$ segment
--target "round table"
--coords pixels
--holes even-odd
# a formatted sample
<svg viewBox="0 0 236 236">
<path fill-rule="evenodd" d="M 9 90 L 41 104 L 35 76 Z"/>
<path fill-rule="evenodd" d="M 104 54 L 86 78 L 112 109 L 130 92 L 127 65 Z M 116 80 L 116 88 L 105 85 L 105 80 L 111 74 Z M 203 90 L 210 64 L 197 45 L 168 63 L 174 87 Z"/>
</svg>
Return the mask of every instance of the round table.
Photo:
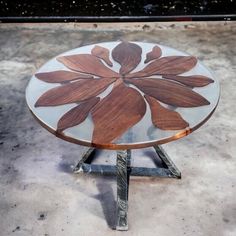
<svg viewBox="0 0 236 236">
<path fill-rule="evenodd" d="M 214 111 L 218 103 L 219 97 L 219 85 L 212 72 L 208 69 L 196 58 L 185 53 L 166 46 L 151 43 L 118 41 L 101 43 L 80 47 L 64 53 L 52 59 L 42 66 L 31 79 L 26 90 L 26 99 L 30 110 L 41 125 L 58 137 L 67 141 L 91 147 L 83 156 L 79 163 L 75 168 L 76 171 L 107 173 L 117 173 L 117 229 L 124 230 L 128 228 L 127 223 L 128 191 L 129 175 L 137 175 L 171 177 L 180 178 L 181 174 L 165 152 L 159 145 L 178 139 L 191 133 L 207 121 Z M 130 166 L 131 149 L 150 147 L 154 147 L 163 164 L 163 168 L 139 168 Z M 96 165 L 86 162 L 95 148 L 112 149 L 117 151 L 117 166 Z"/>
</svg>

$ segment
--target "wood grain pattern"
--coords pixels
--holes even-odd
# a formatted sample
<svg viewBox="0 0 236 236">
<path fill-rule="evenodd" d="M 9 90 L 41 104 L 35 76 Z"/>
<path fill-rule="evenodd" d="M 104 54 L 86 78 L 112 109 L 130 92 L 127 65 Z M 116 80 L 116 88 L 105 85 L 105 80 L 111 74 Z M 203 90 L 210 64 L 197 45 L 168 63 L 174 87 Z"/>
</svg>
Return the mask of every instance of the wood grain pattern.
<svg viewBox="0 0 236 236">
<path fill-rule="evenodd" d="M 89 75 L 85 75 L 80 73 L 77 73 L 69 71 L 62 70 L 58 70 L 58 71 L 49 72 L 39 73 L 35 74 L 36 78 L 37 78 L 45 82 L 52 83 L 62 83 L 71 81 L 81 79 L 89 79 L 93 78 L 93 77 Z"/>
<path fill-rule="evenodd" d="M 146 54 L 146 58 L 144 62 L 145 63 L 147 63 L 155 59 L 157 59 L 161 57 L 162 53 L 162 52 L 160 48 L 161 47 L 155 46 L 154 46 L 151 52 L 150 52 Z"/>
<path fill-rule="evenodd" d="M 131 71 L 136 68 L 136 66 L 140 63 L 141 59 L 142 50 L 141 47 L 136 44 L 127 42 L 122 42 L 116 46 L 112 51 L 112 58 L 121 65 L 120 71 L 119 71 L 121 75 L 125 75 Z"/>
<path fill-rule="evenodd" d="M 36 77 L 44 82 L 55 83 L 60 83 L 62 85 L 49 90 L 42 95 L 35 104 L 35 107 L 44 106 L 55 106 L 79 102 L 81 103 L 64 114 L 58 122 L 56 135 L 72 140 L 70 137 L 65 137 L 64 130 L 82 123 L 91 111 L 94 127 L 92 141 L 88 144 L 99 147 L 120 147 L 123 145 L 112 143 L 119 138 L 130 128 L 136 124 L 142 119 L 146 112 L 146 104 L 144 98 L 145 97 L 151 110 L 151 116 L 154 126 L 164 130 L 181 130 L 185 129 L 186 133 L 191 131 L 189 125 L 181 116 L 178 112 L 167 109 L 163 103 L 177 107 L 197 107 L 211 104 L 205 98 L 191 89 L 194 87 L 203 87 L 215 81 L 205 76 L 197 75 L 184 76 L 179 75 L 190 70 L 196 65 L 197 61 L 195 57 L 187 56 L 171 56 L 161 57 L 162 53 L 161 49 L 157 46 L 152 47 L 152 51 L 148 52 L 145 60 L 141 71 L 131 73 L 141 63 L 142 49 L 138 44 L 127 42 L 121 42 L 112 50 L 111 55 L 114 60 L 121 65 L 119 74 L 111 69 L 112 63 L 109 57 L 110 51 L 106 48 L 99 46 L 94 46 L 91 51 L 91 54 L 82 54 L 63 56 L 56 59 L 62 63 L 71 71 L 60 70 L 51 72 L 37 73 Z M 113 83 L 112 91 L 101 100 L 97 96 Z M 154 75 L 160 78 L 147 78 Z M 87 145 L 88 141 L 79 140 Z M 146 144 L 134 144 L 139 147 Z M 136 87 L 128 87 L 128 83 Z M 130 146 L 130 144 L 125 144 L 122 146 Z"/>
<path fill-rule="evenodd" d="M 180 130 L 185 128 L 189 126 L 188 122 L 185 121 L 178 112 L 170 110 L 164 107 L 154 98 L 147 95 L 145 95 L 145 97 L 150 107 L 151 111 L 151 116 L 153 125 L 163 130 Z"/>
<path fill-rule="evenodd" d="M 44 106 L 54 106 L 66 104 L 70 103 L 79 102 L 96 96 L 103 92 L 109 85 L 115 81 L 115 79 L 109 78 L 103 78 L 101 79 L 90 79 L 82 80 L 60 86 L 57 87 L 49 90 L 39 97 L 39 98 L 35 104 L 35 107 Z"/>
<path fill-rule="evenodd" d="M 145 68 L 138 72 L 128 75 L 128 77 L 146 77 L 154 75 L 161 75 L 165 74 L 176 75 L 186 72 L 193 68 L 196 64 L 198 60 L 194 57 L 190 56 L 169 56 L 167 57 L 163 57 L 152 62 L 145 67 Z"/>
<path fill-rule="evenodd" d="M 92 116 L 94 124 L 94 128 L 92 142 L 96 144 L 103 144 L 111 142 L 120 136 L 131 127 L 142 119 L 146 112 L 146 105 L 144 100 L 141 94 L 133 88 L 127 87 L 122 83 L 114 88 L 110 94 L 99 102 L 92 110 Z"/>
<path fill-rule="evenodd" d="M 202 87 L 214 82 L 215 81 L 205 76 L 199 75 L 186 76 L 168 75 L 163 75 L 162 77 L 166 79 L 173 80 L 183 84 L 190 87 Z"/>
<path fill-rule="evenodd" d="M 112 66 L 113 66 L 113 63 L 110 61 L 109 56 L 109 50 L 106 48 L 99 46 L 96 45 L 91 51 L 91 54 L 105 61 L 107 65 Z"/>
<path fill-rule="evenodd" d="M 60 132 L 70 127 L 72 127 L 77 125 L 81 123 L 85 120 L 89 113 L 93 106 L 94 107 L 100 100 L 100 98 L 96 97 L 94 98 L 92 98 L 73 108 L 63 115 L 58 122 L 57 127 L 57 131 Z"/>
<path fill-rule="evenodd" d="M 104 77 L 119 77 L 119 74 L 109 68 L 102 63 L 100 59 L 95 56 L 88 54 L 76 54 L 78 55 L 65 56 L 57 58 L 57 60 L 64 64 L 64 65 L 72 70 L 94 75 Z"/>
<path fill-rule="evenodd" d="M 166 104 L 179 107 L 196 107 L 210 104 L 208 100 L 207 100 L 199 94 L 193 91 L 187 87 L 183 85 L 177 83 L 162 79 L 161 79 L 142 78 L 144 79 L 126 79 L 126 81 L 134 85 L 140 89 L 144 93 L 153 97 Z"/>
<path fill-rule="evenodd" d="M 67 136 L 66 137 L 63 133 L 55 132 L 55 130 L 49 126 L 36 116 L 32 110 L 31 109 L 32 114 L 37 121 L 46 129 L 53 134 L 60 138 L 64 140 L 72 143 L 101 149 L 118 150 L 133 149 L 144 148 L 157 145 L 161 145 L 172 141 L 177 140 L 187 135 L 188 135 L 202 126 L 211 117 L 214 112 L 216 108 L 216 105 L 212 111 L 199 123 L 195 126 L 181 131 L 172 136 L 163 138 L 159 140 L 149 140 L 148 142 L 130 143 L 125 143 L 121 144 L 111 143 L 101 144 L 97 143 L 97 144 L 93 143 L 89 140 L 84 140 Z"/>
</svg>

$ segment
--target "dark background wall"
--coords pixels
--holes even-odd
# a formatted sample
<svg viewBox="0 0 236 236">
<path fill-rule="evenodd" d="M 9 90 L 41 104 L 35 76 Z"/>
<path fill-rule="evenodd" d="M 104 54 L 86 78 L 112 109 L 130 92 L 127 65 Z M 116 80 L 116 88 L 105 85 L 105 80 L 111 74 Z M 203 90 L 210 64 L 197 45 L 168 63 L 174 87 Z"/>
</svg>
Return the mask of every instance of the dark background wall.
<svg viewBox="0 0 236 236">
<path fill-rule="evenodd" d="M 0 0 L 0 20 L 3 21 L 55 21 L 62 21 L 66 20 L 71 21 L 94 21 L 92 20 L 105 21 L 154 20 L 196 20 L 194 19 L 201 20 L 210 19 L 215 20 L 219 19 L 224 20 L 230 20 L 235 19 L 236 13 L 236 5 L 235 0 L 192 0 L 186 1 L 175 0 L 171 1 L 163 0 L 114 0 L 109 1 L 105 0 L 41 0 Z"/>
</svg>

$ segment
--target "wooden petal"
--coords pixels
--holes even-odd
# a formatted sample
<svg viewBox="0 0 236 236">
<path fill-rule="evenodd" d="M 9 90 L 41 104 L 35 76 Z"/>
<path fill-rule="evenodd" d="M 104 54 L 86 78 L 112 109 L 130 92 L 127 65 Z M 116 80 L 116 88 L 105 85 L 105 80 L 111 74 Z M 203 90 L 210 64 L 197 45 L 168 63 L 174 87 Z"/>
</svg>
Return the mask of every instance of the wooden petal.
<svg viewBox="0 0 236 236">
<path fill-rule="evenodd" d="M 188 86 L 193 87 L 202 87 L 214 82 L 215 81 L 205 76 L 199 75 L 185 76 L 167 75 L 163 75 L 163 78 L 176 81 Z"/>
<path fill-rule="evenodd" d="M 187 87 L 183 85 L 177 83 L 162 79 L 155 79 L 145 78 L 143 79 L 127 79 L 125 80 L 129 82 L 136 86 L 142 91 L 146 94 L 151 96 L 157 99 L 166 104 L 179 107 L 196 107 L 210 104 L 208 100 L 207 100 L 199 94 L 193 91 Z"/>
<path fill-rule="evenodd" d="M 73 70 L 81 72 L 98 76 L 103 77 L 117 77 L 120 75 L 104 65 L 101 61 L 101 60 L 94 56 L 89 54 L 76 54 L 78 55 L 65 56 L 57 58 L 58 62 L 59 61 L 69 68 Z"/>
<path fill-rule="evenodd" d="M 76 126 L 84 121 L 88 115 L 90 110 L 100 101 L 100 98 L 96 97 L 91 99 L 73 108 L 61 117 L 57 125 L 57 131 L 61 132 L 62 131 L 70 127 Z"/>
<path fill-rule="evenodd" d="M 109 58 L 109 50 L 106 48 L 99 46 L 96 45 L 93 49 L 92 48 L 91 54 L 105 61 L 109 66 L 113 66 L 113 65 Z"/>
<path fill-rule="evenodd" d="M 146 61 L 145 59 L 144 63 L 147 63 L 155 59 L 159 59 L 157 58 L 161 57 L 162 53 L 161 49 L 159 48 L 161 47 L 155 46 L 154 46 L 151 52 L 147 53 L 146 56 Z"/>
<path fill-rule="evenodd" d="M 144 100 L 141 94 L 136 90 L 132 88 L 126 86 L 122 83 L 114 88 L 111 93 L 97 104 L 92 110 L 92 116 L 94 123 L 93 139 L 93 143 L 100 144 L 106 144 L 111 142 L 120 136 L 131 127 L 141 120 L 145 114 L 146 110 L 146 105 Z"/>
<path fill-rule="evenodd" d="M 135 69 L 138 64 L 140 63 L 141 59 L 142 50 L 141 47 L 136 44 L 127 42 L 122 42 L 116 46 L 112 51 L 112 55 L 113 59 L 119 63 L 121 65 L 120 72 L 121 75 L 124 75 Z"/>
<path fill-rule="evenodd" d="M 178 130 L 183 129 L 189 126 L 188 122 L 187 122 L 182 118 L 180 114 L 175 111 L 172 111 L 162 106 L 157 100 L 152 97 L 145 95 L 145 97 L 150 106 L 151 112 L 151 116 L 153 125 L 161 129 L 166 130 Z"/>
<path fill-rule="evenodd" d="M 36 77 L 41 80 L 50 83 L 61 83 L 75 80 L 79 79 L 83 79 L 94 78 L 91 76 L 82 74 L 68 71 L 60 70 L 58 71 L 54 71 L 50 72 L 40 73 L 35 74 Z"/>
<path fill-rule="evenodd" d="M 145 77 L 153 75 L 162 75 L 166 74 L 175 75 L 183 73 L 188 71 L 193 68 L 196 64 L 198 60 L 194 57 L 190 56 L 169 56 L 167 57 L 163 57 L 154 61 L 149 64 L 142 70 L 138 72 L 128 75 L 130 77 Z"/>
<path fill-rule="evenodd" d="M 39 98 L 35 104 L 35 107 L 44 106 L 55 106 L 82 101 L 96 96 L 104 91 L 109 85 L 115 81 L 115 79 L 109 78 L 105 78 L 101 79 L 92 79 L 82 80 L 67 84 L 51 89 L 46 92 Z"/>
</svg>

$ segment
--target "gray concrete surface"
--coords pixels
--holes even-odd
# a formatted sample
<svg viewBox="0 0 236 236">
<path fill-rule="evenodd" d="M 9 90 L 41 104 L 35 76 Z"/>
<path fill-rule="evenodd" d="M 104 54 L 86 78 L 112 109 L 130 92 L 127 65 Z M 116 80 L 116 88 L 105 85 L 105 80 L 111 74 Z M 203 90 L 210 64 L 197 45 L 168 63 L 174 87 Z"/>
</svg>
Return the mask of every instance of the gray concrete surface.
<svg viewBox="0 0 236 236">
<path fill-rule="evenodd" d="M 144 236 L 180 236 L 184 235 L 199 236 L 236 236 L 236 230 L 236 122 L 235 118 L 236 110 L 235 102 L 236 98 L 236 23 L 214 22 L 216 23 L 179 23 L 115 25 L 101 24 L 26 24 L 0 25 L 0 151 L 0 235 L 69 236 L 111 235 Z M 129 232 L 118 232 L 112 230 L 115 220 L 116 185 L 115 178 L 72 174 L 71 167 L 81 155 L 85 148 L 58 139 L 42 128 L 31 115 L 26 106 L 24 95 L 25 88 L 30 77 L 44 62 L 58 54 L 81 45 L 103 41 L 117 40 L 119 39 L 136 40 L 159 43 L 180 49 L 196 56 L 214 71 L 219 79 L 222 91 L 219 106 L 212 118 L 201 128 L 186 138 L 164 145 L 165 149 L 182 172 L 182 180 L 151 178 L 131 178 L 129 197 Z M 142 165 L 148 163 L 153 155 L 150 149 L 134 151 L 136 165 Z M 115 152 L 112 151 L 103 151 L 97 161 L 115 162 Z"/>
</svg>

